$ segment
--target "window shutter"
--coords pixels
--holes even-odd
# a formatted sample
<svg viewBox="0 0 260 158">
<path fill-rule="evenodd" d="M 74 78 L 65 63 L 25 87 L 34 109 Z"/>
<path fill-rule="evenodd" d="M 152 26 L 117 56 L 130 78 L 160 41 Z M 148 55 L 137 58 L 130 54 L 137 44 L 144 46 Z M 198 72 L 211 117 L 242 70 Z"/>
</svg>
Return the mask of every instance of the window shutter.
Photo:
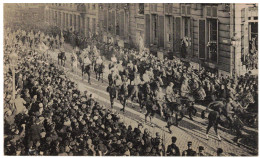
<svg viewBox="0 0 260 158">
<path fill-rule="evenodd" d="M 212 7 L 212 17 L 217 17 L 217 7 Z"/>
<path fill-rule="evenodd" d="M 192 56 L 194 55 L 193 52 L 193 47 L 194 43 L 193 45 L 194 41 L 193 43 L 194 33 L 194 29 L 193 25 L 194 27 L 194 22 L 193 18 L 190 18 L 190 32 L 191 42 L 190 40 L 191 43 L 190 48 L 190 52 Z"/>
<path fill-rule="evenodd" d="M 199 53 L 199 59 L 205 59 L 205 55 L 206 51 L 205 53 L 206 45 L 206 37 L 205 39 L 206 34 L 205 29 L 206 21 L 204 19 L 200 19 L 199 22 L 199 51 L 198 49 Z"/>
<path fill-rule="evenodd" d="M 191 13 L 191 6 L 187 6 L 186 11 L 186 15 L 190 15 Z"/>
<path fill-rule="evenodd" d="M 206 16 L 211 16 L 211 7 L 206 7 Z"/>
<path fill-rule="evenodd" d="M 120 26 L 120 37 L 122 37 L 123 39 L 124 35 L 124 11 L 121 11 L 119 24 L 120 24 L 119 28 Z"/>
<path fill-rule="evenodd" d="M 172 22 L 172 41 L 173 47 L 173 51 L 176 51 L 175 48 L 176 43 L 175 42 L 176 37 L 175 36 L 175 28 L 176 30 L 175 21 L 175 17 L 171 18 L 173 19 Z"/>
<path fill-rule="evenodd" d="M 164 16 L 159 16 L 159 47 L 164 47 Z"/>
<path fill-rule="evenodd" d="M 181 9 L 181 14 L 185 15 L 186 11 L 186 6 L 182 6 Z"/>
<path fill-rule="evenodd" d="M 175 34 L 175 48 L 176 52 L 180 52 L 181 42 L 181 17 L 176 17 L 175 20 L 176 25 Z"/>
<path fill-rule="evenodd" d="M 112 25 L 112 29 L 111 29 L 113 34 L 115 34 L 115 11 L 112 11 L 112 22 L 111 20 Z M 113 5 L 113 7 L 114 7 L 114 6 Z"/>
<path fill-rule="evenodd" d="M 216 45 L 217 49 L 217 62 L 218 64 L 219 54 L 219 46 L 218 48 L 219 44 L 219 39 L 218 41 L 219 37 L 218 38 L 219 34 L 219 20 L 217 20 L 217 39 L 216 43 L 217 47 Z"/>
<path fill-rule="evenodd" d="M 145 16 L 145 32 L 146 36 L 145 37 L 146 45 L 147 47 L 150 46 L 150 16 L 151 15 L 147 14 Z"/>
<path fill-rule="evenodd" d="M 169 5 L 168 10 L 168 12 L 171 14 L 172 13 L 173 5 L 174 4 L 169 4 L 168 7 Z"/>
<path fill-rule="evenodd" d="M 245 9 L 244 7 L 241 11 L 241 22 L 244 22 L 245 20 Z"/>
<path fill-rule="evenodd" d="M 165 5 L 164 3 L 165 13 L 168 13 L 168 4 L 166 3 Z"/>
</svg>

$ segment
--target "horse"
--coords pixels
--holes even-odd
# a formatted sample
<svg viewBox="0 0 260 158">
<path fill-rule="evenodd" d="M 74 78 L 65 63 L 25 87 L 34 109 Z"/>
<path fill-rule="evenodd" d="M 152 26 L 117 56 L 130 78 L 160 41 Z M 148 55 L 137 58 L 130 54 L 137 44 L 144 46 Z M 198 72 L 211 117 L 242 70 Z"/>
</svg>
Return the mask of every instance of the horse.
<svg viewBox="0 0 260 158">
<path fill-rule="evenodd" d="M 174 116 L 172 115 L 175 115 L 175 125 L 178 126 L 179 121 L 181 121 L 186 114 L 188 114 L 190 119 L 193 120 L 192 116 L 195 116 L 197 112 L 197 111 L 193 105 L 193 102 L 187 101 L 186 99 L 178 98 L 177 98 L 175 102 L 165 102 L 163 105 L 163 110 L 165 118 L 169 123 L 168 124 L 169 129 L 171 124 L 172 126 L 174 123 Z"/>
<path fill-rule="evenodd" d="M 63 66 L 65 66 L 66 56 L 65 52 L 64 51 L 60 51 L 62 52 L 58 53 L 58 64 L 62 63 L 60 64 Z"/>
<path fill-rule="evenodd" d="M 84 80 L 84 74 L 87 73 L 88 77 L 88 83 L 92 84 L 91 83 L 90 79 L 92 68 L 92 64 L 87 64 L 89 65 L 84 64 L 84 59 L 81 58 L 83 57 L 79 57 L 79 60 L 81 68 L 82 76 L 82 80 Z"/>
<path fill-rule="evenodd" d="M 94 69 L 96 76 L 96 80 L 97 78 L 99 82 L 100 78 L 101 76 L 102 82 L 103 84 L 103 76 L 105 67 L 104 63 L 98 64 L 95 63 L 94 68 Z"/>
<path fill-rule="evenodd" d="M 84 74 L 86 74 L 87 72 L 88 78 L 88 83 L 92 84 L 91 83 L 91 80 L 90 80 L 92 68 L 92 65 L 91 64 L 87 65 L 82 64 L 81 66 L 82 72 L 82 81 L 84 78 Z"/>
<path fill-rule="evenodd" d="M 167 122 L 167 126 L 168 128 L 170 133 L 172 133 L 172 127 L 173 125 L 178 126 L 179 121 L 181 121 L 183 119 L 184 115 L 182 108 L 183 110 L 183 108 L 181 104 L 177 102 L 168 102 L 163 105 L 164 113 L 165 118 Z"/>
<path fill-rule="evenodd" d="M 206 137 L 207 141 L 209 139 L 208 136 L 209 131 L 213 125 L 214 129 L 214 130 L 217 136 L 219 141 L 221 141 L 221 139 L 220 134 L 219 136 L 217 129 L 218 131 L 218 125 L 221 125 L 222 127 L 231 129 L 231 132 L 233 128 L 234 129 L 236 130 L 236 133 L 241 133 L 238 131 L 240 131 L 242 126 L 238 126 L 237 122 L 235 125 L 233 122 L 233 117 L 232 119 L 227 117 L 223 108 L 223 107 L 218 105 L 217 102 L 214 102 L 210 103 L 208 108 L 210 107 L 214 110 L 210 110 L 208 116 L 208 123 L 206 131 Z M 204 119 L 205 119 L 205 114 L 207 110 L 203 110 L 201 114 L 201 118 Z M 239 116 L 235 113 L 232 115 L 237 116 Z"/>
<path fill-rule="evenodd" d="M 129 97 L 128 87 L 126 83 L 123 83 L 121 86 L 120 90 L 118 94 L 118 98 L 120 102 L 123 106 L 124 107 L 120 110 L 124 112 L 125 112 L 125 108 L 127 101 L 127 100 Z"/>
</svg>

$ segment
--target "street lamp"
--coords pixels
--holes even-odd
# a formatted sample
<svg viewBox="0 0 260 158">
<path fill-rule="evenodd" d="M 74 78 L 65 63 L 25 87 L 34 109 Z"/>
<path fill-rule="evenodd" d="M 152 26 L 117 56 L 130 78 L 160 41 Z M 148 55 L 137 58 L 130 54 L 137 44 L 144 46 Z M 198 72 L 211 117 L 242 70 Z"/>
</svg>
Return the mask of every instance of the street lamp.
<svg viewBox="0 0 260 158">
<path fill-rule="evenodd" d="M 13 82 L 13 105 L 15 108 L 14 104 L 15 98 L 15 90 L 16 92 L 15 87 L 15 67 L 17 66 L 18 56 L 15 52 L 13 52 L 9 55 L 9 59 L 12 72 Z"/>
</svg>

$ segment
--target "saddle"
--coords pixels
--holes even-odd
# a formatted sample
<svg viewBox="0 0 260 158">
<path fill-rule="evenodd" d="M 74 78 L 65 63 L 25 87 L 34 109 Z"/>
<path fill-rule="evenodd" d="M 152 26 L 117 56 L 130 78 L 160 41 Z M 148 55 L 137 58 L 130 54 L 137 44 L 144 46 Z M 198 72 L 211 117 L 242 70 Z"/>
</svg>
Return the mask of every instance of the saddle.
<svg viewBox="0 0 260 158">
<path fill-rule="evenodd" d="M 90 72 L 91 68 L 91 65 L 85 65 L 84 68 L 85 72 Z"/>
</svg>

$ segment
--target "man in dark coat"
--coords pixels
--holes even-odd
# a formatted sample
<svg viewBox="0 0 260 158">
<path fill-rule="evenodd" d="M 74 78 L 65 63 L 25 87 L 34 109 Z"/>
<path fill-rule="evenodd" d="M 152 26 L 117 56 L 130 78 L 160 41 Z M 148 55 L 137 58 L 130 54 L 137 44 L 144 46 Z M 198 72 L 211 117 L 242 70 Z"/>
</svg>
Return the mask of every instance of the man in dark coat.
<svg viewBox="0 0 260 158">
<path fill-rule="evenodd" d="M 113 83 L 107 87 L 107 92 L 109 93 L 110 97 L 111 108 L 113 108 L 114 102 L 115 97 L 116 99 L 116 87 Z"/>
<path fill-rule="evenodd" d="M 177 139 L 174 135 L 172 138 L 172 144 L 168 145 L 167 150 L 166 152 L 167 156 L 180 156 L 180 152 L 179 147 L 175 144 L 177 140 Z"/>
<path fill-rule="evenodd" d="M 188 149 L 184 151 L 183 150 L 182 156 L 196 156 L 196 150 L 195 152 L 192 148 L 192 143 L 190 140 L 188 143 Z"/>
</svg>

